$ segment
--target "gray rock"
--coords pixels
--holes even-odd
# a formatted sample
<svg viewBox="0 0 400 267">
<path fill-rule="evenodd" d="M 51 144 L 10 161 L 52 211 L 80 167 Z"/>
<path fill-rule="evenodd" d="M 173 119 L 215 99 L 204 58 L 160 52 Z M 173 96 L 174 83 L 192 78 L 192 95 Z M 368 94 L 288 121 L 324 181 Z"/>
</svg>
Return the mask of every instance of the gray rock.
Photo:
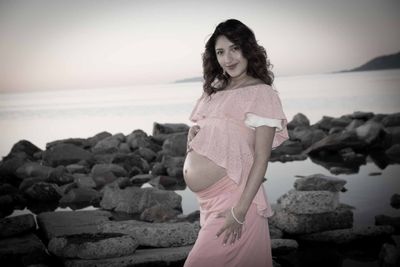
<svg viewBox="0 0 400 267">
<path fill-rule="evenodd" d="M 396 159 L 400 159 L 400 144 L 395 144 L 390 147 L 390 148 L 385 151 L 385 153 L 389 158 Z"/>
<path fill-rule="evenodd" d="M 46 166 L 44 166 L 36 162 L 26 162 L 26 163 L 19 167 L 16 171 L 16 175 L 21 179 L 29 178 L 33 177 L 42 178 L 42 180 L 48 179 L 50 175 L 53 170 L 53 168 Z"/>
<path fill-rule="evenodd" d="M 148 148 L 143 147 L 139 147 L 137 151 L 138 154 L 148 162 L 150 162 L 154 160 L 156 158 L 157 154 L 152 150 Z"/>
<path fill-rule="evenodd" d="M 50 258 L 46 252 L 46 248 L 39 238 L 35 234 L 29 233 L 24 235 L 16 237 L 12 237 L 0 239 L 0 255 L 2 264 L 7 264 L 4 266 L 27 266 L 31 264 L 43 263 Z"/>
<path fill-rule="evenodd" d="M 169 155 L 173 157 L 183 157 L 186 155 L 187 137 L 187 132 L 183 132 L 179 133 L 171 134 L 164 142 L 162 147 L 164 155 Z"/>
<path fill-rule="evenodd" d="M 298 239 L 303 240 L 318 242 L 326 242 L 338 244 L 351 243 L 349 242 L 357 241 L 372 240 L 377 238 L 386 237 L 394 233 L 394 228 L 391 226 L 356 226 L 356 227 L 345 229 L 330 230 L 321 232 L 303 235 L 297 237 Z"/>
<path fill-rule="evenodd" d="M 36 201 L 49 202 L 57 202 L 61 197 L 58 186 L 54 184 L 43 182 L 38 182 L 29 187 L 25 192 L 25 195 L 31 199 Z"/>
<path fill-rule="evenodd" d="M 78 164 L 71 164 L 66 166 L 67 171 L 72 174 L 79 173 L 85 173 L 89 172 L 89 171 L 86 166 Z"/>
<path fill-rule="evenodd" d="M 0 220 L 0 238 L 8 237 L 28 232 L 32 231 L 36 229 L 36 224 L 34 218 L 32 214 L 25 214 L 23 215 L 8 217 Z"/>
<path fill-rule="evenodd" d="M 172 219 L 176 218 L 176 217 L 180 212 L 167 206 L 161 204 L 158 204 L 146 209 L 141 213 L 140 218 L 142 221 L 153 222 L 158 222 L 158 223 L 162 222 L 166 222 Z"/>
<path fill-rule="evenodd" d="M 290 139 L 293 140 L 300 140 L 304 149 L 308 147 L 314 143 L 326 137 L 327 135 L 323 130 L 310 127 L 306 127 L 302 126 L 303 127 L 297 127 L 292 131 L 288 132 L 290 133 Z"/>
<path fill-rule="evenodd" d="M 190 223 L 188 222 L 160 223 L 151 223 L 134 220 L 127 221 L 113 221 L 102 223 L 99 227 L 103 233 L 120 233 L 133 236 L 141 246 L 162 247 L 179 247 L 194 244 L 197 238 L 198 232 L 200 228 L 199 222 Z"/>
<path fill-rule="evenodd" d="M 322 213 L 316 214 L 297 214 L 289 212 L 281 208 L 280 205 L 274 205 L 274 215 L 269 218 L 269 222 L 276 227 L 289 234 L 301 234 L 317 232 L 328 230 L 348 228 L 352 227 L 353 223 L 353 213 L 350 208 L 346 205 L 341 204 L 335 211 L 331 212 Z"/>
<path fill-rule="evenodd" d="M 22 192 L 25 192 L 28 188 L 37 183 L 42 182 L 47 182 L 47 179 L 42 177 L 34 177 L 30 178 L 26 178 L 23 180 L 22 181 L 19 186 L 19 190 Z"/>
<path fill-rule="evenodd" d="M 153 128 L 152 135 L 155 136 L 161 134 L 168 134 L 182 132 L 186 132 L 189 130 L 189 126 L 183 123 L 166 123 L 162 124 L 155 122 L 153 124 Z"/>
<path fill-rule="evenodd" d="M 367 145 L 363 140 L 360 140 L 355 132 L 345 132 L 341 133 L 337 133 L 329 135 L 321 140 L 315 143 L 305 150 L 304 153 L 316 153 L 322 151 L 328 151 L 335 152 L 343 148 L 350 147 L 356 150 L 359 150 L 363 148 Z"/>
<path fill-rule="evenodd" d="M 96 210 L 86 210 L 84 211 L 70 211 L 48 212 L 40 213 L 37 217 L 37 221 L 40 229 L 43 233 L 45 237 L 49 240 L 55 237 L 77 234 L 88 233 L 99 233 L 100 231 L 98 226 L 104 222 L 108 222 L 110 217 L 112 216 L 110 212 L 106 211 Z"/>
<path fill-rule="evenodd" d="M 166 154 L 163 158 L 162 162 L 164 165 L 168 176 L 177 177 L 183 178 L 183 166 L 185 158 L 186 157 L 174 157 L 167 155 Z"/>
<path fill-rule="evenodd" d="M 66 267 L 117 267 L 140 266 L 182 266 L 189 253 L 193 246 L 185 246 L 181 247 L 166 248 L 144 249 L 137 249 L 133 255 L 115 258 L 104 259 L 98 260 L 68 260 L 64 262 Z"/>
<path fill-rule="evenodd" d="M 400 266 L 400 236 L 398 235 L 392 235 L 392 239 L 394 242 L 394 244 L 388 243 L 384 243 L 381 248 L 379 255 L 379 261 L 381 266 L 390 267 Z"/>
<path fill-rule="evenodd" d="M 350 124 L 345 127 L 345 131 L 355 131 L 356 129 L 357 128 L 365 123 L 365 120 L 359 119 L 354 119 Z"/>
<path fill-rule="evenodd" d="M 379 122 L 369 121 L 364 124 L 356 128 L 355 130 L 359 138 L 368 144 L 370 144 L 377 140 L 383 130 L 383 126 Z"/>
<path fill-rule="evenodd" d="M 86 140 L 88 139 L 78 138 L 70 138 L 66 139 L 58 140 L 47 143 L 46 144 L 46 149 L 48 149 L 54 146 L 62 144 L 71 144 L 82 148 L 85 149 L 90 147 L 90 143 Z"/>
<path fill-rule="evenodd" d="M 128 187 L 124 189 L 114 186 L 107 186 L 104 190 L 103 197 L 100 203 L 102 208 L 108 210 L 112 210 L 129 213 L 142 213 L 145 209 L 161 203 L 164 205 L 169 206 L 170 208 L 182 211 L 181 203 L 182 197 L 178 194 L 173 191 L 167 191 L 161 190 L 154 188 L 148 188 Z"/>
<path fill-rule="evenodd" d="M 400 126 L 395 126 L 391 127 L 388 127 L 384 129 L 386 133 L 387 133 L 390 140 L 391 145 L 398 144 L 400 143 Z"/>
<path fill-rule="evenodd" d="M 70 183 L 74 181 L 74 178 L 72 174 L 68 172 L 65 166 L 57 166 L 50 174 L 48 179 L 47 181 L 51 183 L 54 183 L 58 185 L 62 185 Z"/>
<path fill-rule="evenodd" d="M 302 153 L 304 149 L 303 145 L 302 143 L 298 141 L 286 140 L 280 146 L 275 149 L 271 151 L 271 158 L 276 158 L 282 155 L 297 155 Z"/>
<path fill-rule="evenodd" d="M 112 258 L 126 256 L 133 254 L 139 245 L 137 241 L 132 236 L 119 234 L 84 234 L 82 235 L 77 235 L 52 238 L 49 243 L 48 246 L 49 251 L 59 257 L 66 258 L 91 259 L 97 259 Z"/>
<path fill-rule="evenodd" d="M 39 152 L 43 151 L 35 145 L 29 141 L 25 140 L 20 140 L 12 146 L 11 150 L 4 160 L 6 160 L 10 158 L 11 156 L 16 154 L 23 153 L 31 158 L 33 158 L 34 154 L 38 152 Z"/>
<path fill-rule="evenodd" d="M 99 202 L 101 198 L 101 194 L 97 191 L 91 188 L 79 187 L 81 188 L 73 188 L 68 191 L 69 192 L 64 195 L 63 195 L 59 202 L 60 206 L 64 207 L 74 205 L 72 204 L 85 203 L 92 204 L 99 203 Z"/>
<path fill-rule="evenodd" d="M 132 133 L 127 136 L 126 137 L 126 143 L 130 145 L 131 149 L 134 150 L 138 149 L 140 147 L 150 147 L 150 139 L 144 131 L 140 130 L 134 130 Z"/>
<path fill-rule="evenodd" d="M 121 142 L 120 138 L 117 136 L 109 136 L 97 142 L 95 146 L 92 148 L 92 152 L 95 153 L 108 153 L 117 152 L 119 148 L 119 146 Z"/>
<path fill-rule="evenodd" d="M 316 214 L 321 213 L 332 212 L 338 207 L 339 203 L 339 192 L 323 191 L 297 191 L 292 189 L 286 193 L 279 198 L 278 197 L 277 203 L 281 205 L 281 207 L 289 212 L 297 214 Z"/>
<path fill-rule="evenodd" d="M 350 118 L 362 120 L 367 120 L 371 119 L 374 115 L 374 113 L 370 112 L 354 111 L 356 112 L 353 112 L 350 116 L 352 117 Z"/>
<path fill-rule="evenodd" d="M 385 127 L 400 126 L 400 113 L 392 113 L 394 114 L 389 114 L 385 116 L 382 120 L 382 123 Z"/>
<path fill-rule="evenodd" d="M 91 147 L 93 147 L 100 141 L 110 136 L 112 136 L 112 134 L 108 132 L 104 131 L 102 132 L 101 132 L 92 137 L 88 138 L 87 140 Z"/>
<path fill-rule="evenodd" d="M 92 154 L 88 151 L 77 146 L 70 144 L 59 144 L 50 148 L 43 152 L 43 159 L 46 163 L 48 165 L 55 167 L 59 165 L 64 165 L 64 166 L 72 164 L 77 163 L 83 160 L 88 161 L 92 159 Z"/>
<path fill-rule="evenodd" d="M 73 174 L 74 180 L 74 181 L 78 187 L 95 188 L 96 188 L 97 185 L 96 184 L 92 177 L 89 176 L 85 174 L 75 173 L 77 174 Z"/>
<path fill-rule="evenodd" d="M 395 217 L 384 215 L 378 215 L 376 216 L 375 217 L 375 225 L 390 225 L 399 230 L 400 230 L 400 216 Z"/>
<path fill-rule="evenodd" d="M 390 199 L 390 205 L 395 208 L 398 209 L 400 208 L 400 194 L 393 194 Z"/>
<path fill-rule="evenodd" d="M 287 125 L 287 128 L 291 130 L 297 128 L 295 127 L 304 126 L 310 126 L 310 122 L 308 118 L 303 114 L 301 113 L 297 113 L 293 118 Z"/>
<path fill-rule="evenodd" d="M 297 249 L 299 245 L 298 244 L 296 240 L 290 239 L 271 239 L 271 244 L 272 254 L 275 255 L 280 255 L 289 253 Z"/>
<path fill-rule="evenodd" d="M 283 232 L 279 229 L 272 225 L 269 225 L 269 231 L 271 240 L 272 239 L 281 239 L 283 236 Z"/>
<path fill-rule="evenodd" d="M 126 177 L 128 174 L 126 170 L 122 167 L 120 165 L 114 164 L 97 164 L 93 166 L 93 167 L 90 174 L 93 179 L 98 187 L 102 187 L 107 184 L 111 183 L 119 177 Z"/>
<path fill-rule="evenodd" d="M 315 174 L 304 177 L 305 178 L 296 179 L 294 183 L 294 187 L 296 190 L 303 191 L 325 190 L 333 192 L 338 192 L 342 190 L 347 181 L 336 177 L 328 176 L 318 173 L 319 174 Z"/>
<path fill-rule="evenodd" d="M 130 180 L 132 184 L 137 185 L 141 185 L 147 182 L 148 182 L 155 177 L 154 175 L 150 174 L 139 174 L 134 176 L 130 179 Z"/>
</svg>

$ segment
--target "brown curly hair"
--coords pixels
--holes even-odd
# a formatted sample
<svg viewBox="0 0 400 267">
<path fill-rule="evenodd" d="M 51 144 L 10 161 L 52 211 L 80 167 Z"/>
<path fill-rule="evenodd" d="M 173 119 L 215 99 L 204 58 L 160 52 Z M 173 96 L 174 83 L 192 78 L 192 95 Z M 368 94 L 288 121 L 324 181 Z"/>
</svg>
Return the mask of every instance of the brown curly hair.
<svg viewBox="0 0 400 267">
<path fill-rule="evenodd" d="M 263 46 L 258 45 L 254 34 L 252 30 L 240 21 L 235 19 L 229 19 L 219 24 L 218 25 L 211 36 L 206 43 L 205 47 L 205 51 L 202 55 L 203 67 L 203 76 L 204 80 L 203 85 L 203 89 L 209 96 L 218 91 L 225 89 L 229 80 L 229 74 L 224 75 L 222 67 L 219 65 L 215 50 L 215 46 L 217 38 L 222 35 L 240 48 L 244 57 L 248 60 L 247 74 L 255 78 L 259 78 L 267 84 L 272 85 L 274 78 L 274 76 L 271 70 L 272 66 L 269 61 L 266 51 Z M 221 82 L 221 86 L 217 88 L 212 85 L 217 81 Z"/>
</svg>

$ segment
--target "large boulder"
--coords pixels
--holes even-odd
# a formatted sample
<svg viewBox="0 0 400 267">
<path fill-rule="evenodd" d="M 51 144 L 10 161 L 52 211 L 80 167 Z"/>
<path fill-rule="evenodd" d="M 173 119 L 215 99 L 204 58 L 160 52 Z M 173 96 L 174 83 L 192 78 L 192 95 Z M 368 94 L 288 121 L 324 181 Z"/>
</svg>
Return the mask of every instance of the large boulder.
<svg viewBox="0 0 400 267">
<path fill-rule="evenodd" d="M 135 251 L 139 244 L 133 237 L 128 235 L 107 233 L 109 234 L 98 233 L 100 234 L 87 234 L 73 235 L 62 237 L 56 237 L 51 239 L 48 245 L 48 250 L 55 255 L 62 258 L 94 259 L 98 259 L 111 258 L 132 255 Z"/>
<path fill-rule="evenodd" d="M 347 182 L 346 180 L 340 178 L 329 176 L 327 176 L 319 173 L 317 174 L 309 175 L 309 176 L 302 178 L 296 179 L 294 183 L 294 188 L 299 191 L 327 190 L 333 192 L 338 192 L 342 190 L 344 186 Z"/>
<path fill-rule="evenodd" d="M 47 165 L 55 167 L 59 165 L 63 165 L 66 166 L 70 164 L 77 163 L 83 160 L 88 161 L 92 160 L 92 155 L 90 152 L 75 145 L 69 144 L 64 144 L 62 143 L 51 147 L 43 152 L 43 160 Z"/>
<path fill-rule="evenodd" d="M 331 212 L 322 213 L 314 214 L 298 214 L 290 212 L 284 209 L 279 205 L 274 205 L 274 215 L 269 218 L 269 222 L 276 227 L 289 234 L 301 234 L 318 232 L 328 230 L 338 229 L 351 228 L 353 224 L 353 213 L 351 209 L 346 205 L 341 204 L 335 211 Z"/>
<path fill-rule="evenodd" d="M 292 130 L 296 128 L 296 127 L 303 126 L 307 127 L 310 126 L 310 122 L 308 118 L 303 114 L 301 113 L 297 113 L 293 118 L 287 125 L 288 130 Z"/>
<path fill-rule="evenodd" d="M 43 182 L 39 182 L 34 184 L 30 187 L 24 192 L 27 197 L 32 200 L 42 202 L 57 202 L 61 198 L 61 194 L 59 192 L 58 186 L 54 184 Z"/>
<path fill-rule="evenodd" d="M 321 213 L 332 212 L 338 207 L 339 203 L 339 192 L 334 192 L 322 190 L 314 191 L 299 191 L 291 189 L 286 193 L 279 198 L 278 197 L 277 203 L 281 205 L 281 207 L 289 212 L 297 214 L 312 214 Z"/>
<path fill-rule="evenodd" d="M 148 188 L 128 187 L 124 189 L 121 189 L 117 186 L 107 186 L 104 190 L 102 199 L 100 205 L 103 209 L 112 210 L 129 213 L 141 213 L 146 209 L 158 204 L 162 204 L 182 212 L 181 202 L 183 198 L 178 194 L 173 191 L 169 191 L 161 190 L 154 188 Z"/>
<path fill-rule="evenodd" d="M 186 222 L 160 223 L 152 223 L 133 220 L 127 221 L 113 221 L 102 223 L 99 227 L 103 233 L 118 233 L 127 234 L 136 238 L 140 246 L 163 247 L 179 247 L 193 244 L 196 240 L 200 227 L 199 222 L 190 223 Z"/>
<path fill-rule="evenodd" d="M 35 162 L 26 162 L 16 170 L 16 175 L 21 179 L 23 179 L 33 177 L 38 177 L 43 179 L 44 180 L 48 178 L 53 171 L 54 169 L 51 167 L 45 166 L 39 163 Z"/>
<path fill-rule="evenodd" d="M 175 157 L 177 156 L 184 157 L 186 153 L 187 139 L 187 132 L 183 132 L 179 133 L 172 134 L 164 141 L 163 146 L 162 145 L 164 155 L 169 155 Z"/>
<path fill-rule="evenodd" d="M 36 225 L 35 220 L 32 214 L 25 214 L 23 215 L 16 216 L 5 218 L 0 220 L 0 238 L 8 237 L 32 231 L 36 229 Z"/>
</svg>

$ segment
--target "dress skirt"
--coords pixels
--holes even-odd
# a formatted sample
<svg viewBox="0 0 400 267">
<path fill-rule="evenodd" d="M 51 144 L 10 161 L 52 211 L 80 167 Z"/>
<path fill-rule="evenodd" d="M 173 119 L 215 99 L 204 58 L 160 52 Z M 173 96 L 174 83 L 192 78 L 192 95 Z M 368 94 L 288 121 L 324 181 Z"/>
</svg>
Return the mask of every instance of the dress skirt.
<svg viewBox="0 0 400 267">
<path fill-rule="evenodd" d="M 222 217 L 216 218 L 217 213 L 228 209 L 237 204 L 240 198 L 241 194 L 239 187 L 229 176 L 225 176 L 209 187 L 203 190 L 195 192 L 200 208 L 200 223 L 201 227 L 196 241 L 185 262 L 184 267 L 202 267 L 206 266 L 211 267 L 242 267 L 246 266 L 259 267 L 272 267 L 272 257 L 270 236 L 268 222 L 267 218 L 260 216 L 257 212 L 257 206 L 253 201 L 246 215 L 241 237 L 232 244 L 228 241 L 224 247 L 223 244 L 225 231 L 216 239 L 216 234 L 224 224 L 226 218 Z"/>
</svg>

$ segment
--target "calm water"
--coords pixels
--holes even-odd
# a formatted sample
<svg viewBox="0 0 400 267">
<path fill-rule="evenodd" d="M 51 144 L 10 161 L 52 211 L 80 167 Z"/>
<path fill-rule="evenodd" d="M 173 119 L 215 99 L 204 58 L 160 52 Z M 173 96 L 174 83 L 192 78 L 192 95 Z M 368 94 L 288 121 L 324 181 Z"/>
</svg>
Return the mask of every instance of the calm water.
<svg viewBox="0 0 400 267">
<path fill-rule="evenodd" d="M 113 134 L 119 133 L 128 134 L 137 129 L 142 129 L 151 135 L 153 122 L 166 123 L 190 123 L 188 117 L 196 99 L 201 95 L 201 83 L 184 83 L 180 84 L 147 85 L 134 87 L 46 92 L 18 93 L 0 93 L 0 129 L 1 127 L 0 155 L 5 156 L 10 150 L 13 144 L 25 138 L 44 150 L 46 143 L 55 140 L 76 137 L 84 138 L 92 136 L 102 131 L 107 131 Z M 276 77 L 275 85 L 280 94 L 285 113 L 289 121 L 297 112 L 302 112 L 314 123 L 321 119 L 323 115 L 339 116 L 357 111 L 371 111 L 375 113 L 389 113 L 400 112 L 399 104 L 400 96 L 400 70 L 391 70 L 333 74 L 282 77 Z M 400 170 L 399 165 L 391 165 L 382 170 L 371 162 L 361 167 L 358 174 L 336 176 L 347 180 L 347 192 L 340 195 L 342 202 L 356 207 L 354 213 L 355 225 L 369 225 L 374 223 L 374 215 L 381 214 L 400 216 L 400 212 L 389 206 L 391 194 L 400 193 L 398 175 Z M 270 163 L 268 167 L 268 180 L 264 185 L 270 202 L 274 203 L 278 197 L 292 188 L 296 175 L 307 175 L 318 173 L 335 176 L 323 167 L 313 164 L 309 159 L 305 161 L 282 163 Z M 187 189 L 176 193 L 183 195 L 183 213 L 188 213 L 198 209 L 194 194 Z M 382 172 L 377 176 L 370 176 L 370 172 Z"/>
</svg>

